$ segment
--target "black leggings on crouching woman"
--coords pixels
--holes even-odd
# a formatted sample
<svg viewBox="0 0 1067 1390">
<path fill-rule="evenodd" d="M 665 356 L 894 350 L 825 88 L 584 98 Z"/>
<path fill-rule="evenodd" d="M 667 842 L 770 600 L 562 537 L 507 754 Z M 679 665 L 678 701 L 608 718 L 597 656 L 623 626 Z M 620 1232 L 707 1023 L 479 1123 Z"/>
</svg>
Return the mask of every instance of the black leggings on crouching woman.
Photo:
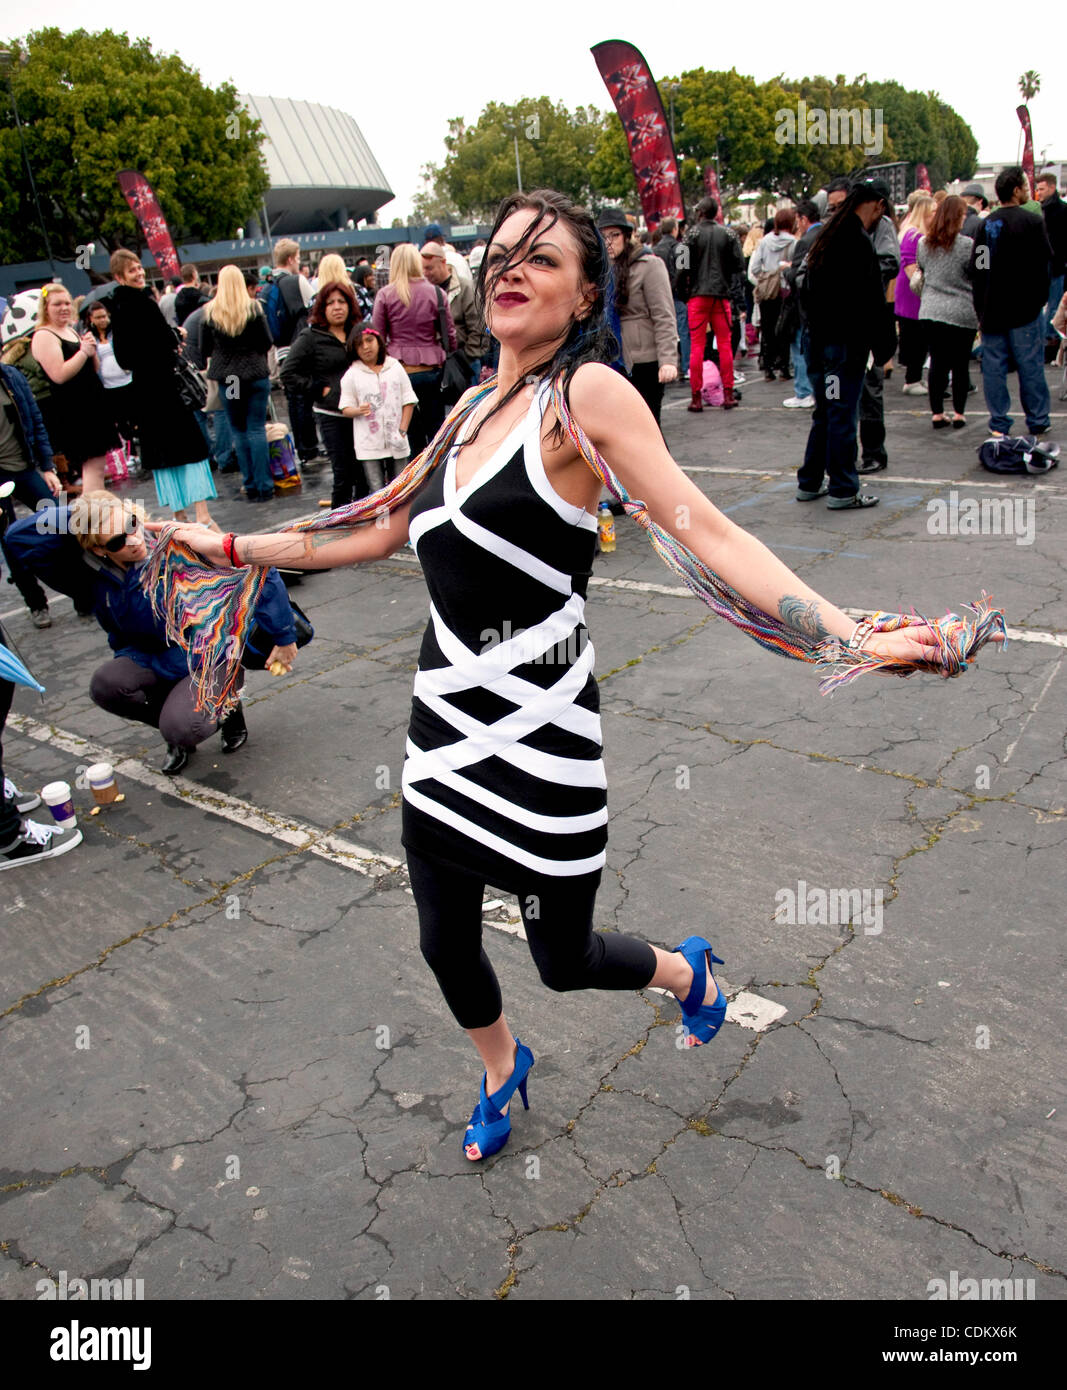
<svg viewBox="0 0 1067 1390">
<path fill-rule="evenodd" d="M 555 879 L 533 874 L 517 894 L 530 950 L 544 984 L 558 992 L 582 989 L 640 990 L 649 984 L 657 967 L 652 947 L 634 937 L 593 931 L 593 907 L 602 872 L 589 874 Z M 419 916 L 421 952 L 436 977 L 448 1006 L 463 1029 L 489 1027 L 502 1013 L 502 999 L 497 979 L 482 945 L 483 881 L 408 850 L 408 868 Z"/>
</svg>

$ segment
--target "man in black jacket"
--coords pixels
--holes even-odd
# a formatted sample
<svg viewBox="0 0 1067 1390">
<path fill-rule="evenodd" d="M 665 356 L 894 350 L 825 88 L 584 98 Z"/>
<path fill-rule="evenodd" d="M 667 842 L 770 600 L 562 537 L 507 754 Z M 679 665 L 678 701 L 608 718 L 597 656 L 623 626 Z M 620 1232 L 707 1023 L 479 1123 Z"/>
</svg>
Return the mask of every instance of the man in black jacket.
<svg viewBox="0 0 1067 1390">
<path fill-rule="evenodd" d="M 689 282 L 688 323 L 690 338 L 690 359 L 691 411 L 702 411 L 703 360 L 709 322 L 714 331 L 724 392 L 724 408 L 728 409 L 740 404 L 735 396 L 731 328 L 730 290 L 732 278 L 743 269 L 743 257 L 737 239 L 716 221 L 719 204 L 714 198 L 706 197 L 697 206 L 698 224 L 687 233 L 684 245 L 689 255 Z"/>
<path fill-rule="evenodd" d="M 875 362 L 887 361 L 893 349 L 891 317 L 887 314 L 882 276 L 874 246 L 868 233 L 882 215 L 883 198 L 879 190 L 863 183 L 854 186 L 830 219 L 824 225 L 808 253 L 802 298 L 810 333 L 809 370 L 816 402 L 803 464 L 798 471 L 797 501 L 812 501 L 829 491 L 828 507 L 836 509 L 876 506 L 878 497 L 860 492 L 857 470 L 857 417 L 868 357 L 873 351 Z"/>
<path fill-rule="evenodd" d="M 981 365 L 985 398 L 990 414 L 990 431 L 994 438 L 1009 434 L 1013 423 L 1007 377 L 1012 361 L 1017 366 L 1020 396 L 1029 434 L 1046 433 L 1050 424 L 1050 395 L 1044 370 L 1045 308 L 1049 297 L 1050 267 L 1053 255 L 1042 218 L 1020 206 L 1028 200 L 1028 181 L 1020 167 L 1004 168 L 996 178 L 995 189 L 1001 206 L 984 221 L 976 237 L 968 270 L 982 335 Z"/>
<path fill-rule="evenodd" d="M 674 218 L 666 217 L 659 222 L 660 238 L 652 249 L 654 254 L 660 257 L 667 267 L 674 304 L 680 351 L 681 373 L 682 379 L 689 374 L 690 351 L 690 338 L 688 324 L 686 281 L 688 277 L 685 268 L 688 257 L 686 249 L 676 236 L 678 225 Z"/>
<path fill-rule="evenodd" d="M 1046 338 L 1055 337 L 1051 322 L 1064 292 L 1065 269 L 1067 269 L 1067 206 L 1058 193 L 1055 174 L 1047 172 L 1037 176 L 1035 180 L 1035 196 L 1042 206 L 1047 236 L 1052 249 L 1051 279 L 1045 329 Z"/>
</svg>

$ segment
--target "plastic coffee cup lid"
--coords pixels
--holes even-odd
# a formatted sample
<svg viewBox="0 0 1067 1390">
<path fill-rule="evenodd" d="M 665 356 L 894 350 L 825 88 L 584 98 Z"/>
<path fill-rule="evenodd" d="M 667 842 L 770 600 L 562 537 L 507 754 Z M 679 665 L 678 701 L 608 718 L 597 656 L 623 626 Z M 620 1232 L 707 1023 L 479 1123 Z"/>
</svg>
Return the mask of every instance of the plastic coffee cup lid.
<svg viewBox="0 0 1067 1390">
<path fill-rule="evenodd" d="M 70 785 L 63 781 L 56 781 L 44 787 L 41 794 L 46 803 L 58 803 L 70 799 L 71 791 Z"/>
<path fill-rule="evenodd" d="M 86 776 L 91 784 L 103 784 L 114 779 L 114 770 L 112 765 L 106 761 L 89 766 L 86 770 Z"/>
</svg>

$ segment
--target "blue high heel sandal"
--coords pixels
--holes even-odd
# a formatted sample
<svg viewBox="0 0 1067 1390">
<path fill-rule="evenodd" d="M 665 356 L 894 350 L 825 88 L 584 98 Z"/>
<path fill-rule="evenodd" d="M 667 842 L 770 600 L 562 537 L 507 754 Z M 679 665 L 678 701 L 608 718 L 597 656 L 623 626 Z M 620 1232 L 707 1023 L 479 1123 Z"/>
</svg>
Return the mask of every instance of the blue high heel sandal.
<svg viewBox="0 0 1067 1390">
<path fill-rule="evenodd" d="M 693 969 L 693 980 L 689 994 L 681 1004 L 683 1018 L 688 1035 L 693 1037 L 698 1045 L 707 1043 L 716 1035 L 725 1019 L 727 1004 L 726 996 L 719 990 L 715 1004 L 704 1005 L 708 971 L 714 976 L 709 962 L 724 964 L 714 953 L 709 941 L 692 935 L 675 948 Z"/>
<path fill-rule="evenodd" d="M 486 1091 L 486 1074 L 482 1078 L 479 1102 L 472 1115 L 461 1145 L 461 1151 L 465 1158 L 467 1146 L 478 1145 L 481 1160 L 500 1151 L 506 1145 L 511 1129 L 510 1109 L 508 1114 L 500 1113 L 518 1088 L 525 1109 L 529 1109 L 527 1094 L 527 1076 L 534 1063 L 533 1052 L 516 1038 L 516 1053 L 514 1070 L 506 1083 L 489 1098 Z"/>
</svg>

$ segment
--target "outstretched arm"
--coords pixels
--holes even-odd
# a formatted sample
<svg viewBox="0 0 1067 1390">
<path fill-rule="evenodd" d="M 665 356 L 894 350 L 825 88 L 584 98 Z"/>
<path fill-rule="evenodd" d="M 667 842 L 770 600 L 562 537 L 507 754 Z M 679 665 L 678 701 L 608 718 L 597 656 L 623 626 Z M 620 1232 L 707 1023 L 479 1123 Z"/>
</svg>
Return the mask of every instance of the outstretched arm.
<svg viewBox="0 0 1067 1390">
<path fill-rule="evenodd" d="M 241 564 L 284 567 L 303 570 L 322 570 L 345 567 L 385 558 L 407 543 L 410 501 L 391 513 L 384 512 L 373 520 L 351 527 L 302 532 L 285 532 L 256 535 L 236 535 L 233 553 Z M 223 545 L 223 536 L 207 528 L 194 525 L 180 525 L 173 530 L 174 538 L 189 546 L 210 563 L 222 568 L 230 568 L 230 562 Z M 148 522 L 145 529 L 158 534 L 168 523 Z"/>
<path fill-rule="evenodd" d="M 797 631 L 817 640 L 831 636 L 849 640 L 857 623 L 805 583 L 755 537 L 738 526 L 715 507 L 673 461 L 649 411 L 632 385 L 601 364 L 586 364 L 575 373 L 570 392 L 572 414 L 630 494 L 644 501 L 652 519 L 687 547 L 741 595 L 764 612 L 776 616 Z M 937 648 L 929 628 L 918 626 L 868 638 L 863 649 L 877 655 L 907 660 L 937 658 Z"/>
</svg>

